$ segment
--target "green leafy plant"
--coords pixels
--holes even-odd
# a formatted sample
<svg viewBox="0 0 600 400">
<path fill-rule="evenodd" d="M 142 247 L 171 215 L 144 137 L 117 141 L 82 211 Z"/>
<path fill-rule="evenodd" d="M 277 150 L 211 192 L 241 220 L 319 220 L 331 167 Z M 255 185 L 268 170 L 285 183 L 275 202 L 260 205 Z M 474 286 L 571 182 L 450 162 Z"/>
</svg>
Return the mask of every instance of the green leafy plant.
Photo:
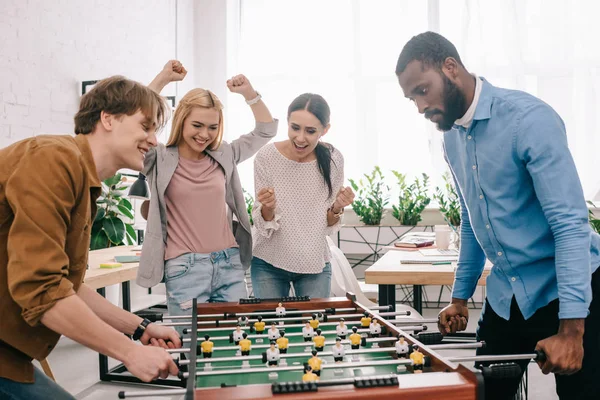
<svg viewBox="0 0 600 400">
<path fill-rule="evenodd" d="M 380 168 L 376 165 L 371 174 L 364 174 L 365 182 L 361 178 L 357 184 L 353 179 L 348 179 L 356 195 L 356 199 L 352 204 L 352 208 L 361 221 L 366 225 L 378 225 L 381 221 L 384 215 L 385 207 L 388 203 L 389 197 L 389 187 L 384 184 L 384 178 Z"/>
<path fill-rule="evenodd" d="M 428 194 L 429 176 L 423 172 L 422 176 L 422 180 L 416 177 L 413 183 L 409 185 L 406 181 L 407 176 L 397 171 L 392 171 L 397 180 L 400 191 L 398 205 L 392 205 L 393 210 L 392 215 L 399 220 L 401 225 L 412 226 L 416 226 L 421 219 L 421 215 L 426 206 L 432 201 Z"/>
<path fill-rule="evenodd" d="M 248 214 L 249 220 L 251 225 L 253 225 L 252 211 L 254 204 L 254 199 L 252 195 L 244 189 L 243 190 L 245 200 L 246 208 Z"/>
<path fill-rule="evenodd" d="M 93 250 L 128 244 L 132 245 L 136 243 L 136 233 L 132 224 L 127 222 L 134 219 L 132 204 L 124 197 L 127 186 L 124 185 L 121 174 L 117 174 L 102 183 L 102 193 L 97 202 L 98 210 L 92 228 L 90 249 Z"/>
<path fill-rule="evenodd" d="M 589 213 L 589 221 L 592 228 L 596 233 L 600 233 L 600 219 L 595 216 L 593 211 L 590 208 Z M 590 201 L 586 202 L 593 207 L 596 208 L 595 204 Z"/>
<path fill-rule="evenodd" d="M 461 212 L 459 198 L 449 173 L 443 175 L 444 184 L 444 190 L 436 186 L 436 193 L 432 196 L 439 203 L 439 209 L 447 223 L 457 230 L 461 222 Z"/>
</svg>

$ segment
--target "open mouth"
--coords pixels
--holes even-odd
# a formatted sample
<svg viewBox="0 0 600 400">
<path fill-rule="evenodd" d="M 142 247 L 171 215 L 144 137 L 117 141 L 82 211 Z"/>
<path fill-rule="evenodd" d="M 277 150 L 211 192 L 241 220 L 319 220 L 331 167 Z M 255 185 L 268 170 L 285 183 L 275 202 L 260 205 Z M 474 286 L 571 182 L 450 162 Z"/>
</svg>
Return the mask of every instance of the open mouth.
<svg viewBox="0 0 600 400">
<path fill-rule="evenodd" d="M 140 148 L 138 147 L 139 152 L 142 154 L 142 158 L 145 158 L 145 156 L 148 150 L 144 148 Z"/>
<path fill-rule="evenodd" d="M 301 151 L 306 149 L 308 146 L 308 144 L 302 145 L 300 145 L 295 142 L 293 142 L 293 144 L 296 149 Z"/>
</svg>

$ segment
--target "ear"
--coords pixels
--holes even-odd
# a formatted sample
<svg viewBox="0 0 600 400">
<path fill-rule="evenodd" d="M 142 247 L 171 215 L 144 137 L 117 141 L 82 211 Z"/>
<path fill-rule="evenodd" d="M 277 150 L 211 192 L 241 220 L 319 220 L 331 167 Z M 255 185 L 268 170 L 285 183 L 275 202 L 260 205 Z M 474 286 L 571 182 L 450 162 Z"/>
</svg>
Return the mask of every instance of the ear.
<svg viewBox="0 0 600 400">
<path fill-rule="evenodd" d="M 447 57 L 443 64 L 442 65 L 442 70 L 447 77 L 452 80 L 456 80 L 459 74 L 459 71 L 460 65 L 456 59 L 452 57 Z"/>
<path fill-rule="evenodd" d="M 328 125 L 324 127 L 323 134 L 322 132 L 321 137 L 323 137 L 329 130 L 331 125 L 329 123 Z"/>
<path fill-rule="evenodd" d="M 105 130 L 108 131 L 112 131 L 115 119 L 115 116 L 104 111 L 101 111 L 100 118 L 100 122 Z"/>
</svg>

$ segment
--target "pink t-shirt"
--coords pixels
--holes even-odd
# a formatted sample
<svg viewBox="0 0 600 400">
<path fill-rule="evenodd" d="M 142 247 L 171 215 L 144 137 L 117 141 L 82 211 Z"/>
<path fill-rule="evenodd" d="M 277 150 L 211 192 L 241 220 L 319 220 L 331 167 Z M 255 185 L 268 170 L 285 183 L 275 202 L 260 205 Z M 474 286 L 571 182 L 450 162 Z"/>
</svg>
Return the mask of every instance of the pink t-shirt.
<svg viewBox="0 0 600 400">
<path fill-rule="evenodd" d="M 186 253 L 208 253 L 238 246 L 232 232 L 227 216 L 227 207 L 225 199 L 226 188 L 225 175 L 219 164 L 209 155 L 200 160 L 188 160 L 180 156 L 178 166 L 166 190 L 165 195 L 167 214 L 167 240 L 165 252 L 165 261 Z"/>
</svg>

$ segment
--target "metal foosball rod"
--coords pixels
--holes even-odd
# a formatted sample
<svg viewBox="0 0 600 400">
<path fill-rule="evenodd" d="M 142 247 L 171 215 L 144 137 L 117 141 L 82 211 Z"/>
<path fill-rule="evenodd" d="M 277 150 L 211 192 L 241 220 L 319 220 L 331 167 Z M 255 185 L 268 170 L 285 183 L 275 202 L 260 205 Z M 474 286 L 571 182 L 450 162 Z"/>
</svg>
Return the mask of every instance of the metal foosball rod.
<svg viewBox="0 0 600 400">
<path fill-rule="evenodd" d="M 330 316 L 340 312 L 356 312 L 360 310 L 355 307 L 350 308 L 339 308 L 323 309 L 301 310 L 286 310 L 285 315 L 308 314 L 319 313 L 326 314 Z M 220 318 L 224 317 L 229 318 L 234 318 L 244 316 L 265 316 L 270 315 L 277 316 L 277 311 L 267 311 L 263 312 L 230 313 L 210 314 L 198 315 L 202 318 Z M 149 319 L 153 322 L 162 321 L 166 319 L 174 320 L 177 319 L 191 319 L 192 315 L 172 315 L 157 313 L 138 313 L 139 315 Z M 376 306 L 371 308 L 372 310 L 385 311 L 393 311 L 393 306 Z"/>
<path fill-rule="evenodd" d="M 232 332 L 230 331 L 236 327 L 227 327 L 223 328 L 203 328 L 196 330 L 201 333 L 208 332 Z M 290 324 L 286 325 L 276 325 L 280 328 L 286 329 L 293 328 L 301 328 L 305 326 L 304 324 Z M 319 324 L 319 328 L 324 327 L 330 327 L 337 326 L 339 322 L 322 322 Z M 355 325 L 359 325 L 362 323 L 358 321 L 345 321 L 345 324 L 349 327 Z M 188 334 L 191 332 L 191 328 L 183 328 L 183 334 Z M 244 330 L 254 330 L 249 326 L 242 326 L 241 329 Z M 176 326 L 187 326 L 190 324 L 184 323 L 176 323 L 175 327 Z M 411 323 L 422 323 L 424 324 L 429 322 L 422 322 L 420 319 L 415 321 L 411 321 Z"/>
<path fill-rule="evenodd" d="M 224 370 L 200 371 L 196 372 L 196 377 L 201 376 L 227 375 L 230 374 L 241 374 L 267 372 L 304 371 L 304 365 L 297 365 L 299 366 L 246 368 L 231 370 L 232 369 Z M 321 365 L 321 370 L 328 369 L 336 369 L 364 367 L 394 365 L 411 365 L 414 363 L 409 359 L 390 359 L 392 360 L 387 360 L 363 362 L 346 362 L 331 364 L 325 364 Z M 189 378 L 189 373 L 185 372 L 180 372 L 180 378 Z"/>
<path fill-rule="evenodd" d="M 363 346 L 370 343 L 378 343 L 394 341 L 398 339 L 395 337 L 380 337 L 376 338 L 364 338 L 364 342 Z M 239 346 L 223 346 L 221 347 L 214 347 L 212 352 L 221 351 L 234 351 L 239 350 Z M 297 347 L 303 347 L 312 346 L 314 342 L 299 342 L 297 343 L 289 343 L 288 348 Z M 170 353 L 184 353 L 189 352 L 189 348 L 183 348 L 181 349 L 167 349 L 166 351 Z M 252 344 L 252 350 L 265 349 L 270 348 L 270 344 L 258 345 Z M 330 346 L 335 344 L 335 341 L 329 341 L 324 343 L 324 346 Z M 350 345 L 350 340 L 342 340 L 341 343 L 345 345 Z"/>
<path fill-rule="evenodd" d="M 428 347 L 436 350 L 463 349 L 472 349 L 484 347 L 484 342 L 478 342 L 480 343 L 432 345 Z M 377 353 L 396 352 L 396 347 L 382 347 L 380 348 L 375 348 L 352 350 L 348 350 L 344 353 L 347 355 L 353 355 Z M 223 362 L 239 361 L 241 357 L 237 356 L 232 357 L 221 357 L 197 359 L 196 363 L 198 364 L 202 363 Z M 285 353 L 280 355 L 280 359 L 310 357 L 312 353 Z M 246 356 L 242 357 L 242 360 L 256 360 L 263 359 L 263 355 L 255 355 L 253 356 Z M 318 352 L 319 357 L 329 356 L 333 356 L 333 353 L 329 351 Z M 182 360 L 178 361 L 178 365 L 188 365 L 191 360 Z"/>
<path fill-rule="evenodd" d="M 236 318 L 231 320 L 222 320 L 200 321 L 198 322 L 198 326 L 216 325 L 231 325 L 235 326 L 238 322 Z M 306 317 L 296 317 L 270 318 L 262 319 L 263 322 L 268 323 L 273 322 L 277 323 L 280 321 L 295 321 L 307 319 Z M 338 320 L 341 318 L 360 318 L 364 316 L 364 314 L 349 314 L 329 315 L 325 314 L 324 316 L 329 320 Z M 372 315 L 381 317 L 410 315 L 410 311 L 400 311 L 398 312 L 393 312 L 373 313 Z M 167 326 L 191 326 L 190 322 L 164 322 L 159 325 Z M 257 321 L 257 319 L 250 319 L 246 322 L 250 324 Z"/>
<path fill-rule="evenodd" d="M 260 334 L 248 335 L 247 339 L 265 339 L 269 340 L 267 334 L 263 333 L 264 334 Z M 324 336 L 330 336 L 332 335 L 337 336 L 337 332 L 334 330 L 323 330 L 321 334 Z M 292 333 L 286 333 L 284 337 L 302 337 L 304 333 L 300 332 L 296 332 Z M 228 336 L 216 336 L 211 338 L 212 341 L 216 341 L 225 340 L 229 341 L 230 337 Z M 368 329 L 357 329 L 357 333 L 368 333 L 371 331 Z M 189 338 L 185 338 L 181 341 L 185 343 L 192 340 Z M 278 325 L 278 328 L 285 330 L 285 326 L 280 328 Z M 348 332 L 352 334 L 352 331 Z M 267 330 L 264 331 L 267 332 Z"/>
<path fill-rule="evenodd" d="M 405 318 L 407 319 L 402 319 L 386 320 L 390 323 L 395 324 L 393 325 L 412 324 L 427 324 L 436 323 L 437 325 L 438 319 L 425 319 Z"/>
<path fill-rule="evenodd" d="M 186 389 L 165 389 L 163 390 L 152 390 L 129 392 L 121 391 L 117 394 L 119 399 L 134 398 L 146 398 L 158 396 L 167 396 L 186 395 Z"/>
<path fill-rule="evenodd" d="M 446 358 L 452 362 L 464 362 L 468 361 L 487 362 L 507 361 L 530 360 L 544 362 L 546 358 L 546 354 L 541 351 L 536 351 L 536 352 L 527 354 L 499 355 L 481 355 L 462 357 L 452 357 Z"/>
</svg>

